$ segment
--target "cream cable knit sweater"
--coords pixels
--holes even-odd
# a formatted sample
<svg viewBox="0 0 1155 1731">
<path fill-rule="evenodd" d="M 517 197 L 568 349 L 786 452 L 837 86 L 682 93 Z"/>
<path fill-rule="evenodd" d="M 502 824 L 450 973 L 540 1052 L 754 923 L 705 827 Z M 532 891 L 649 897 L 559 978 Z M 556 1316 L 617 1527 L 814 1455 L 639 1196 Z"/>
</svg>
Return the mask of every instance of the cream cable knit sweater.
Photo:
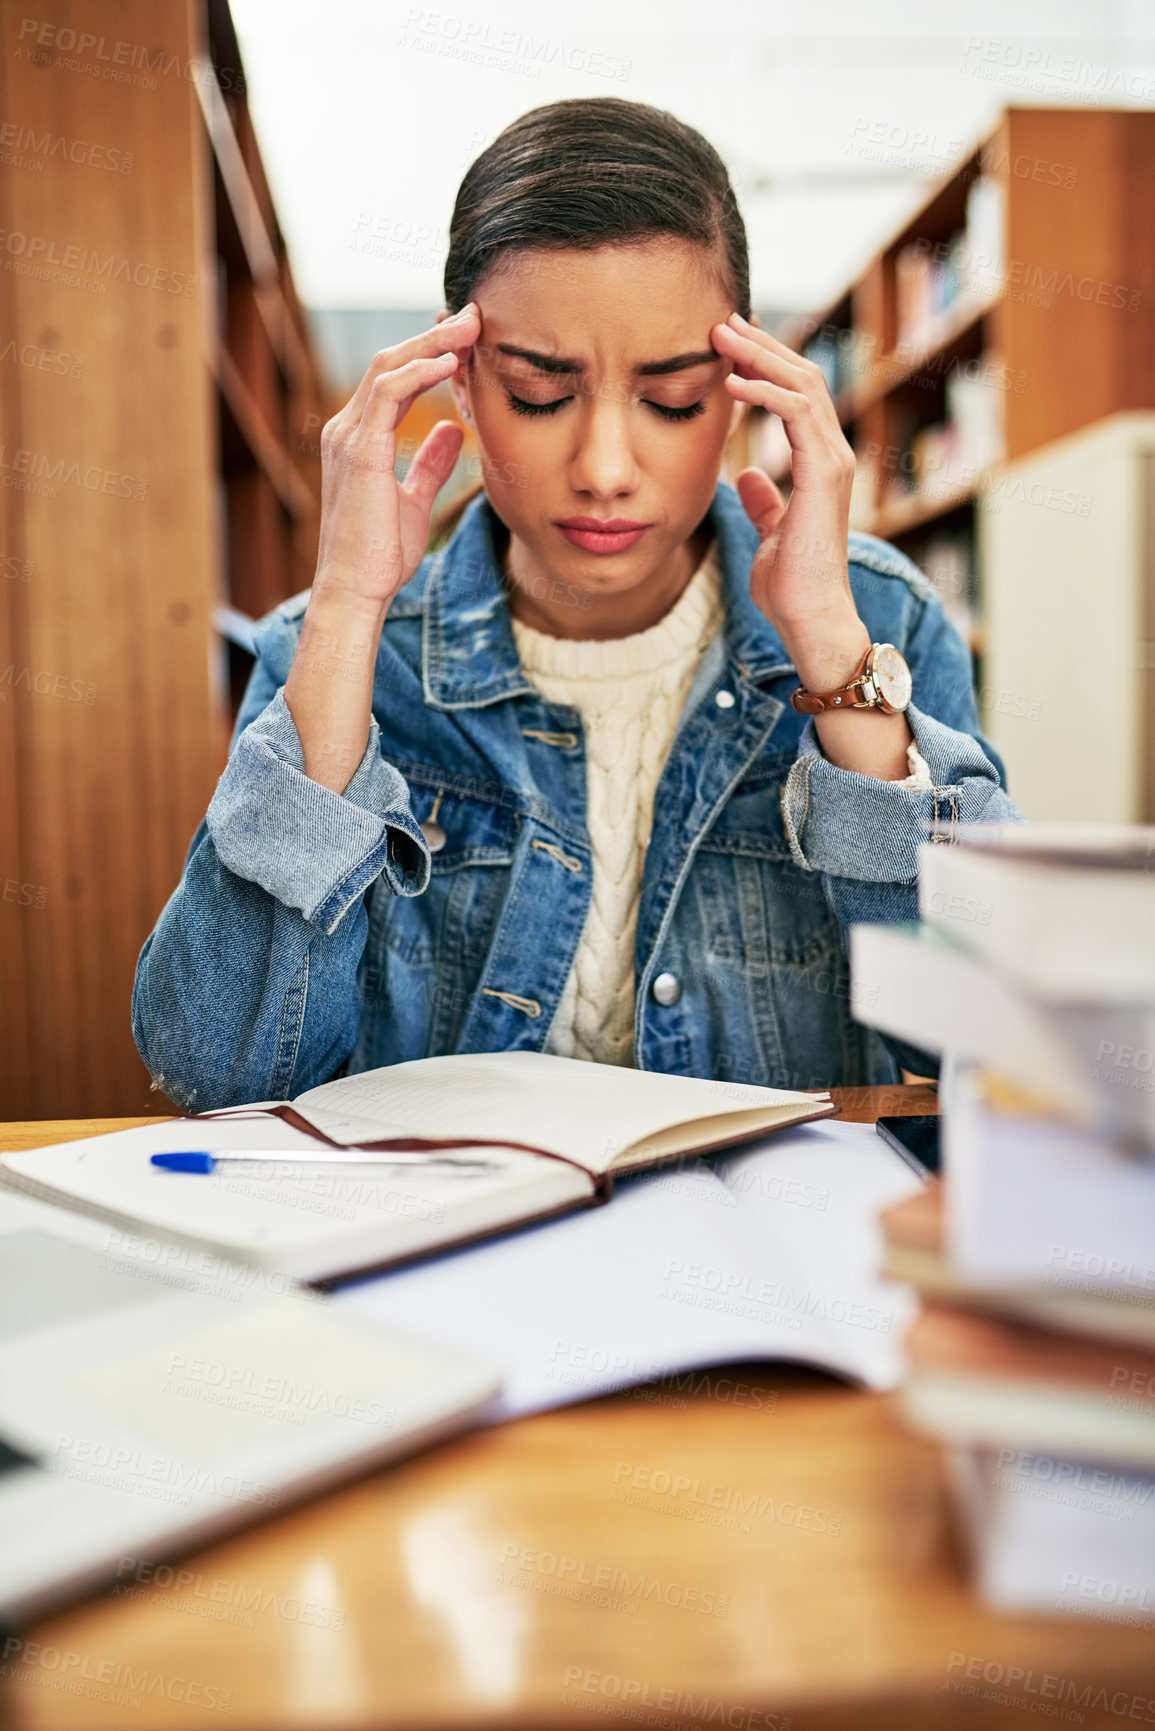
<svg viewBox="0 0 1155 1731">
<path fill-rule="evenodd" d="M 558 639 L 511 619 L 516 645 L 526 674 L 546 698 L 580 710 L 587 742 L 587 820 L 593 851 L 593 890 L 589 914 L 544 1050 L 596 1062 L 633 1066 L 635 934 L 645 855 L 651 834 L 654 794 L 700 661 L 725 616 L 716 540 L 673 608 L 653 628 L 613 641 Z M 933 785 L 925 761 L 912 743 L 908 749 L 909 776 L 897 784 L 917 791 Z"/>
<path fill-rule="evenodd" d="M 620 639 L 604 641 L 559 639 L 512 620 L 517 648 L 526 674 L 547 699 L 579 709 L 587 741 L 587 821 L 594 853 L 591 907 L 545 1049 L 564 1056 L 629 1066 L 633 1063 L 634 1011 L 634 945 L 643 866 L 650 835 L 655 791 L 701 658 L 723 619 L 722 583 L 714 542 L 699 568 L 669 613 L 649 629 Z"/>
</svg>

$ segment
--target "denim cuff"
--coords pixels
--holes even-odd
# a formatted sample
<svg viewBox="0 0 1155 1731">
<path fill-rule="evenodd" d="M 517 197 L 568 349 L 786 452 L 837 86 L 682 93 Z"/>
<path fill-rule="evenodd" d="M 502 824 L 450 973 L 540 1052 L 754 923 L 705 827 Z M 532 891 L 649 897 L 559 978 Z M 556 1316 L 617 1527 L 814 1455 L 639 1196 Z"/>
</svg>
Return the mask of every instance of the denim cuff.
<svg viewBox="0 0 1155 1731">
<path fill-rule="evenodd" d="M 823 755 L 812 718 L 803 730 L 797 756 L 781 793 L 784 827 L 793 858 L 804 869 L 870 882 L 909 882 L 917 877 L 917 847 L 930 840 L 954 842 L 959 823 L 977 821 L 1000 785 L 998 772 L 974 736 L 946 726 L 909 705 L 906 713 L 917 751 L 928 767 L 931 786 L 922 790 L 837 767 Z"/>
<path fill-rule="evenodd" d="M 218 856 L 229 871 L 256 884 L 330 936 L 346 913 L 381 873 L 396 893 L 413 897 L 424 892 L 430 877 L 430 850 L 410 811 L 408 786 L 401 774 L 381 757 L 377 720 L 371 717 L 368 743 L 363 758 L 343 794 L 336 794 L 305 775 L 301 742 L 281 688 L 262 713 L 240 733 L 208 809 L 206 823 Z"/>
</svg>

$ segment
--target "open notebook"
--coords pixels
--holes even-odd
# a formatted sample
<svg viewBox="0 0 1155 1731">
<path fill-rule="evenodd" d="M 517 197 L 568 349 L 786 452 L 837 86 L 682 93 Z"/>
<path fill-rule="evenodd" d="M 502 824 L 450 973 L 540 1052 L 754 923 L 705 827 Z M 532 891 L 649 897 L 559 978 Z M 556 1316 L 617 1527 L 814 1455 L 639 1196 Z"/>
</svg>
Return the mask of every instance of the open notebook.
<svg viewBox="0 0 1155 1731">
<path fill-rule="evenodd" d="M 133 1233 L 248 1262 L 299 1280 L 323 1280 L 385 1266 L 609 1197 L 613 1177 L 739 1144 L 833 1112 L 829 1096 L 663 1075 L 530 1052 L 455 1055 L 418 1060 L 344 1078 L 299 1095 L 290 1105 L 268 1102 L 0 1157 L 0 1184 L 99 1217 Z M 222 1166 L 206 1177 L 162 1171 L 149 1164 L 152 1153 L 190 1149 L 249 1153 L 255 1164 Z M 429 1165 L 350 1164 L 345 1150 L 437 1154 Z M 260 1165 L 261 1153 L 300 1151 L 301 1167 Z"/>
</svg>

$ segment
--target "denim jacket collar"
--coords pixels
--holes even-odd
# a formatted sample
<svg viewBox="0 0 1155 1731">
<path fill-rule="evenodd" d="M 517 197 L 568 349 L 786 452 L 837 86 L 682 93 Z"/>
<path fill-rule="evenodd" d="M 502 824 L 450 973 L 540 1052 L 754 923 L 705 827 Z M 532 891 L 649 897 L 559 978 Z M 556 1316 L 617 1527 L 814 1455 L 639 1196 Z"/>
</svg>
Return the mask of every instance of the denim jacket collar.
<svg viewBox="0 0 1155 1731">
<path fill-rule="evenodd" d="M 423 679 L 426 702 L 440 710 L 480 707 L 516 696 L 537 694 L 521 666 L 494 544 L 494 515 L 484 492 L 471 502 L 450 542 L 434 556 L 424 594 Z M 707 514 L 717 538 L 725 607 L 723 634 L 727 656 L 740 678 L 753 683 L 791 669 L 790 658 L 776 630 L 754 605 L 749 592 L 749 572 L 760 540 L 734 489 L 720 480 Z"/>
</svg>

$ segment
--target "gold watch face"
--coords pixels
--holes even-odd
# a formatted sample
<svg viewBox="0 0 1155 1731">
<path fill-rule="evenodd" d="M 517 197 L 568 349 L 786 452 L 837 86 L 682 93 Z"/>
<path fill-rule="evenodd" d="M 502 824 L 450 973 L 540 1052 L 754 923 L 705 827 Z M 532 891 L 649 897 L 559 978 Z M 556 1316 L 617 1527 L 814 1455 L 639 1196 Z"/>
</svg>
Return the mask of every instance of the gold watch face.
<svg viewBox="0 0 1155 1731">
<path fill-rule="evenodd" d="M 912 692 L 912 681 L 910 671 L 904 658 L 892 644 L 880 644 L 875 652 L 872 671 L 875 685 L 883 702 L 890 711 L 904 711 L 910 702 Z"/>
</svg>

